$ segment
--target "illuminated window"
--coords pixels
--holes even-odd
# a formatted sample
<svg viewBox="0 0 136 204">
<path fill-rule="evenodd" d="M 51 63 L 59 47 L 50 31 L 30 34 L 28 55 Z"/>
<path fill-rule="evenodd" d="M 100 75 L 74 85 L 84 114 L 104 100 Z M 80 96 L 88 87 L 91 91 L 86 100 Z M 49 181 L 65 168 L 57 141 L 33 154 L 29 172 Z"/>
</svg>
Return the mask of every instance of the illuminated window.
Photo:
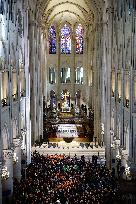
<svg viewBox="0 0 136 204">
<path fill-rule="evenodd" d="M 56 54 L 56 34 L 55 27 L 54 26 L 50 26 L 49 33 L 49 54 Z"/>
<path fill-rule="evenodd" d="M 70 79 L 70 68 L 62 68 L 61 71 L 61 83 L 70 83 L 71 82 Z"/>
<path fill-rule="evenodd" d="M 54 84 L 56 82 L 55 75 L 55 68 L 51 67 L 49 69 L 49 82 L 50 84 Z"/>
<path fill-rule="evenodd" d="M 83 84 L 83 67 L 77 67 L 75 71 L 76 71 L 76 84 Z"/>
<path fill-rule="evenodd" d="M 71 32 L 69 27 L 65 24 L 61 30 L 61 53 L 64 54 L 70 54 L 71 52 L 71 35 L 70 37 Z"/>
<path fill-rule="evenodd" d="M 79 24 L 76 29 L 76 53 L 79 54 L 83 54 L 83 28 L 81 24 Z"/>
</svg>

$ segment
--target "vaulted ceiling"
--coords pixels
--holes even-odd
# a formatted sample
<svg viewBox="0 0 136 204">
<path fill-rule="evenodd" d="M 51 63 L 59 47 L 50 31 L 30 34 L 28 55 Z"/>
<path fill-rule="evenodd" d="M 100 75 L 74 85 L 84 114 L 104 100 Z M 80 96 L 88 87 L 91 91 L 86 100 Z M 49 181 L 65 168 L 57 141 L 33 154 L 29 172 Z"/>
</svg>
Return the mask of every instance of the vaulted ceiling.
<svg viewBox="0 0 136 204">
<path fill-rule="evenodd" d="M 73 25 L 77 22 L 79 22 L 85 25 L 88 25 L 89 23 L 93 23 L 95 16 L 99 15 L 99 14 L 102 10 L 102 8 L 105 2 L 104 0 L 49 0 L 45 1 L 41 0 L 40 6 L 41 4 L 42 21 L 42 25 L 45 26 L 51 25 L 53 23 L 59 24 L 63 24 L 64 22 L 68 22 Z"/>
</svg>

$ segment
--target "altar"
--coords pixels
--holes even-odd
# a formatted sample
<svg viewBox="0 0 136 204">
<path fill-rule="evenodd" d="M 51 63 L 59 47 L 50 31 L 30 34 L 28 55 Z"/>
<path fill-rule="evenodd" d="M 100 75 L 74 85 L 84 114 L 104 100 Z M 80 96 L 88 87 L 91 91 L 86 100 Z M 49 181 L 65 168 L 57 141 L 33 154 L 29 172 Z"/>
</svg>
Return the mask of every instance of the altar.
<svg viewBox="0 0 136 204">
<path fill-rule="evenodd" d="M 77 126 L 76 124 L 58 124 L 57 127 L 57 131 L 56 132 L 57 138 L 73 138 L 78 137 Z"/>
</svg>

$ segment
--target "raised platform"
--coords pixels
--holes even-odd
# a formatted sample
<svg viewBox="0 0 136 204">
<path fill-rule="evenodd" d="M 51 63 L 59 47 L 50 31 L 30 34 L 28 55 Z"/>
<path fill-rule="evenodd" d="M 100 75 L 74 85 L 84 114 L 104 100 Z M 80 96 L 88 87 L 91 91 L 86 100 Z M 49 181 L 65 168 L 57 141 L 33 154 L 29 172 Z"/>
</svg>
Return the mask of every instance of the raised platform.
<svg viewBox="0 0 136 204">
<path fill-rule="evenodd" d="M 72 138 L 72 141 L 75 141 L 80 143 L 81 142 L 85 142 L 83 143 L 87 142 L 91 142 L 90 143 L 92 142 L 87 138 L 82 138 L 76 137 L 78 138 Z M 48 139 L 50 143 L 55 142 L 60 142 L 65 141 L 65 138 L 48 138 Z"/>
<path fill-rule="evenodd" d="M 59 118 L 73 118 L 74 116 L 70 111 L 68 112 L 60 112 L 59 114 Z"/>
<path fill-rule="evenodd" d="M 99 156 L 99 162 L 101 163 L 105 163 L 105 147 L 95 146 L 94 143 L 82 143 L 74 141 L 70 142 L 72 143 L 67 143 L 64 141 L 63 141 L 56 143 L 57 142 L 48 143 L 44 143 L 40 146 L 32 147 L 32 152 L 37 151 L 41 154 L 46 155 L 63 154 L 67 155 L 71 157 L 74 157 L 75 155 L 80 158 L 83 154 L 85 156 L 86 160 L 92 160 L 92 156 L 95 155 Z"/>
</svg>

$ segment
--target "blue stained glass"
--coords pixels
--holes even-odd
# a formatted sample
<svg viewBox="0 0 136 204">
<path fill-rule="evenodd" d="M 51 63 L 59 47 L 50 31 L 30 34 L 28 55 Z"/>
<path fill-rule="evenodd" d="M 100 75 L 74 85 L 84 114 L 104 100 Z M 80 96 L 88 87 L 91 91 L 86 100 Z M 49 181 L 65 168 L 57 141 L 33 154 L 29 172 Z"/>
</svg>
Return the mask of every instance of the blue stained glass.
<svg viewBox="0 0 136 204">
<path fill-rule="evenodd" d="M 76 53 L 79 54 L 83 54 L 83 31 L 84 33 L 83 28 L 81 24 L 79 24 L 76 29 Z"/>
<path fill-rule="evenodd" d="M 65 24 L 63 28 L 61 30 L 61 53 L 64 54 L 70 54 L 71 52 L 71 35 L 70 37 L 71 32 L 69 27 Z"/>
<path fill-rule="evenodd" d="M 56 54 L 56 34 L 55 27 L 54 26 L 50 26 L 49 33 L 49 54 Z"/>
</svg>

